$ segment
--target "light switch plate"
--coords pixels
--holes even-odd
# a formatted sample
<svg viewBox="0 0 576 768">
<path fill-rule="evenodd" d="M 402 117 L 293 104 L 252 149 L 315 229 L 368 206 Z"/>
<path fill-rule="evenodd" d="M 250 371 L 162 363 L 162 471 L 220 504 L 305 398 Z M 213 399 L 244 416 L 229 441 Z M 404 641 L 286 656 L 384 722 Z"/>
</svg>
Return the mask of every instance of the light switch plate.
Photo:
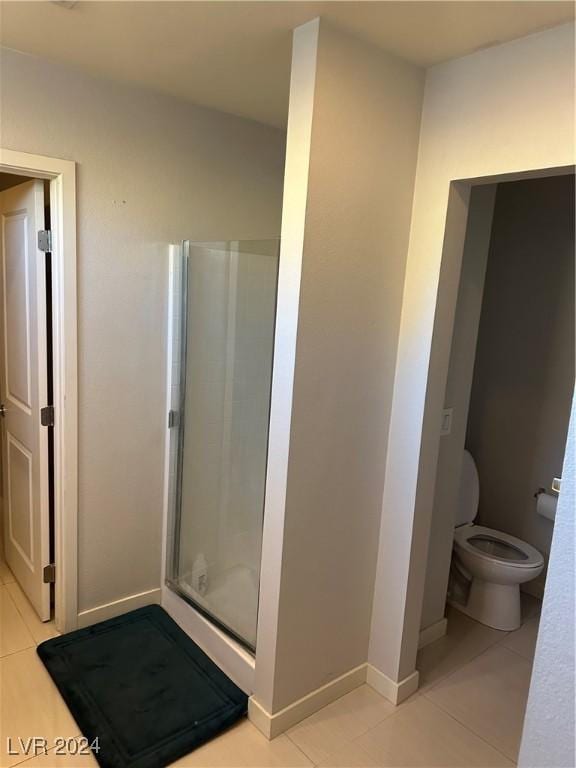
<svg viewBox="0 0 576 768">
<path fill-rule="evenodd" d="M 451 431 L 452 424 L 453 408 L 443 409 L 442 415 L 441 428 L 440 436 L 450 435 Z"/>
</svg>

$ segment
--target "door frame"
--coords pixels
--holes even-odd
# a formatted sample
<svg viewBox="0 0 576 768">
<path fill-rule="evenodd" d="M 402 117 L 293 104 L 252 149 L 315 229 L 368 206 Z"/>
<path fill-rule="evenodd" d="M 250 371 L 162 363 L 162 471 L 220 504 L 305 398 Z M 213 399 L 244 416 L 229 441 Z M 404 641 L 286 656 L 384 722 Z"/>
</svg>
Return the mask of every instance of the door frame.
<svg viewBox="0 0 576 768">
<path fill-rule="evenodd" d="M 419 331 L 427 333 L 427 365 L 413 372 L 412 378 L 424 393 L 418 426 L 406 406 L 406 400 L 396 405 L 398 422 L 410 437 L 409 448 L 398 441 L 388 443 L 387 469 L 392 455 L 399 466 L 399 457 L 405 464 L 408 459 L 416 469 L 416 474 L 410 480 L 410 486 L 405 482 L 401 490 L 409 500 L 411 530 L 409 555 L 405 563 L 407 570 L 403 581 L 402 616 L 397 636 L 396 659 L 400 682 L 407 680 L 416 672 L 416 657 L 419 644 L 428 548 L 431 534 L 432 512 L 441 434 L 442 413 L 445 405 L 444 398 L 449 367 L 456 307 L 469 211 L 471 188 L 480 185 L 495 185 L 500 183 L 575 174 L 576 166 L 569 164 L 462 178 L 449 179 L 443 220 L 440 268 L 432 318 L 419 319 Z M 393 486 L 397 479 L 387 470 L 384 487 L 385 500 L 388 486 Z M 371 645 L 375 642 L 376 632 L 372 628 Z M 379 551 L 379 565 L 383 555 Z M 387 615 L 380 609 L 381 616 Z"/>
<path fill-rule="evenodd" d="M 76 628 L 78 619 L 78 397 L 77 370 L 77 285 L 76 262 L 76 165 L 73 161 L 36 155 L 0 147 L 0 172 L 47 180 L 50 184 L 52 248 L 53 381 L 54 429 L 54 535 L 56 578 L 55 585 L 55 625 L 60 632 L 67 632 Z"/>
</svg>

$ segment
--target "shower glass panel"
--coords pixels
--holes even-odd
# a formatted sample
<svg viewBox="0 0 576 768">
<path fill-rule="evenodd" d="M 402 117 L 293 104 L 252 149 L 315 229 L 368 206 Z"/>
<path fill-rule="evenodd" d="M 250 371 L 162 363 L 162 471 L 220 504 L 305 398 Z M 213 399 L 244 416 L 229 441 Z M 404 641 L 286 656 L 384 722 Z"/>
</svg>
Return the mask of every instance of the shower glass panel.
<svg viewBox="0 0 576 768">
<path fill-rule="evenodd" d="M 260 567 L 279 249 L 279 240 L 201 243 L 183 242 L 174 315 L 174 336 L 178 343 L 179 384 L 177 417 L 178 437 L 172 456 L 175 484 L 171 559 L 168 576 L 170 586 L 218 625 L 250 648 L 255 649 Z"/>
</svg>

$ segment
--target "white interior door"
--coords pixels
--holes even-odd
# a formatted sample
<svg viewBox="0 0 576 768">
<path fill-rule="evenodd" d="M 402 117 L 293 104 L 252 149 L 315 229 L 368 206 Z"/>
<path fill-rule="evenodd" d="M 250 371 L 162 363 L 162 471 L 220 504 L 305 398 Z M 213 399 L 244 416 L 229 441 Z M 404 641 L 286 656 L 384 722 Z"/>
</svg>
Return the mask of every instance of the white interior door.
<svg viewBox="0 0 576 768">
<path fill-rule="evenodd" d="M 2 458 L 4 505 L 4 535 L 5 557 L 17 580 L 42 620 L 50 620 L 50 585 L 43 582 L 43 569 L 49 562 L 49 485 L 48 428 L 41 426 L 40 409 L 47 405 L 47 373 L 46 277 L 45 254 L 37 248 L 37 233 L 44 228 L 44 183 L 34 179 L 0 193 L 0 229 L 1 267 L 0 272 L 3 327 L 1 337 L 1 359 L 2 369 L 0 378 Z"/>
</svg>

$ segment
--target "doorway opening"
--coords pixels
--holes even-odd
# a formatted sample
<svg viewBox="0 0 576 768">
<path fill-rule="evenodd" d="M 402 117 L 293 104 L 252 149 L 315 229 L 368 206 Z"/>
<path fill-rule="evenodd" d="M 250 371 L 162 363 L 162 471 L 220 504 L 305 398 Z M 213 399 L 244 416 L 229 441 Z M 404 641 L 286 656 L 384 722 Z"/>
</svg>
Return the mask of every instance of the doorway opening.
<svg viewBox="0 0 576 768">
<path fill-rule="evenodd" d="M 421 624 L 421 646 L 417 662 L 421 685 L 459 720 L 464 696 L 483 700 L 465 716 L 482 720 L 484 728 L 491 714 L 480 709 L 494 707 L 492 742 L 511 760 L 517 757 L 544 587 L 574 388 L 574 176 L 570 174 L 472 186 L 453 328 L 441 423 L 441 427 Z M 525 692 L 506 705 L 507 716 L 496 722 L 508 686 Z M 482 685 L 501 701 L 477 695 Z M 453 693 L 455 684 L 462 683 L 462 695 Z"/>
<path fill-rule="evenodd" d="M 70 162 L 0 148 L 0 406 L 2 484 L 0 581 L 23 617 L 29 616 L 32 622 L 52 622 L 55 630 L 66 633 L 77 626 L 77 429 L 75 164 Z"/>
</svg>

